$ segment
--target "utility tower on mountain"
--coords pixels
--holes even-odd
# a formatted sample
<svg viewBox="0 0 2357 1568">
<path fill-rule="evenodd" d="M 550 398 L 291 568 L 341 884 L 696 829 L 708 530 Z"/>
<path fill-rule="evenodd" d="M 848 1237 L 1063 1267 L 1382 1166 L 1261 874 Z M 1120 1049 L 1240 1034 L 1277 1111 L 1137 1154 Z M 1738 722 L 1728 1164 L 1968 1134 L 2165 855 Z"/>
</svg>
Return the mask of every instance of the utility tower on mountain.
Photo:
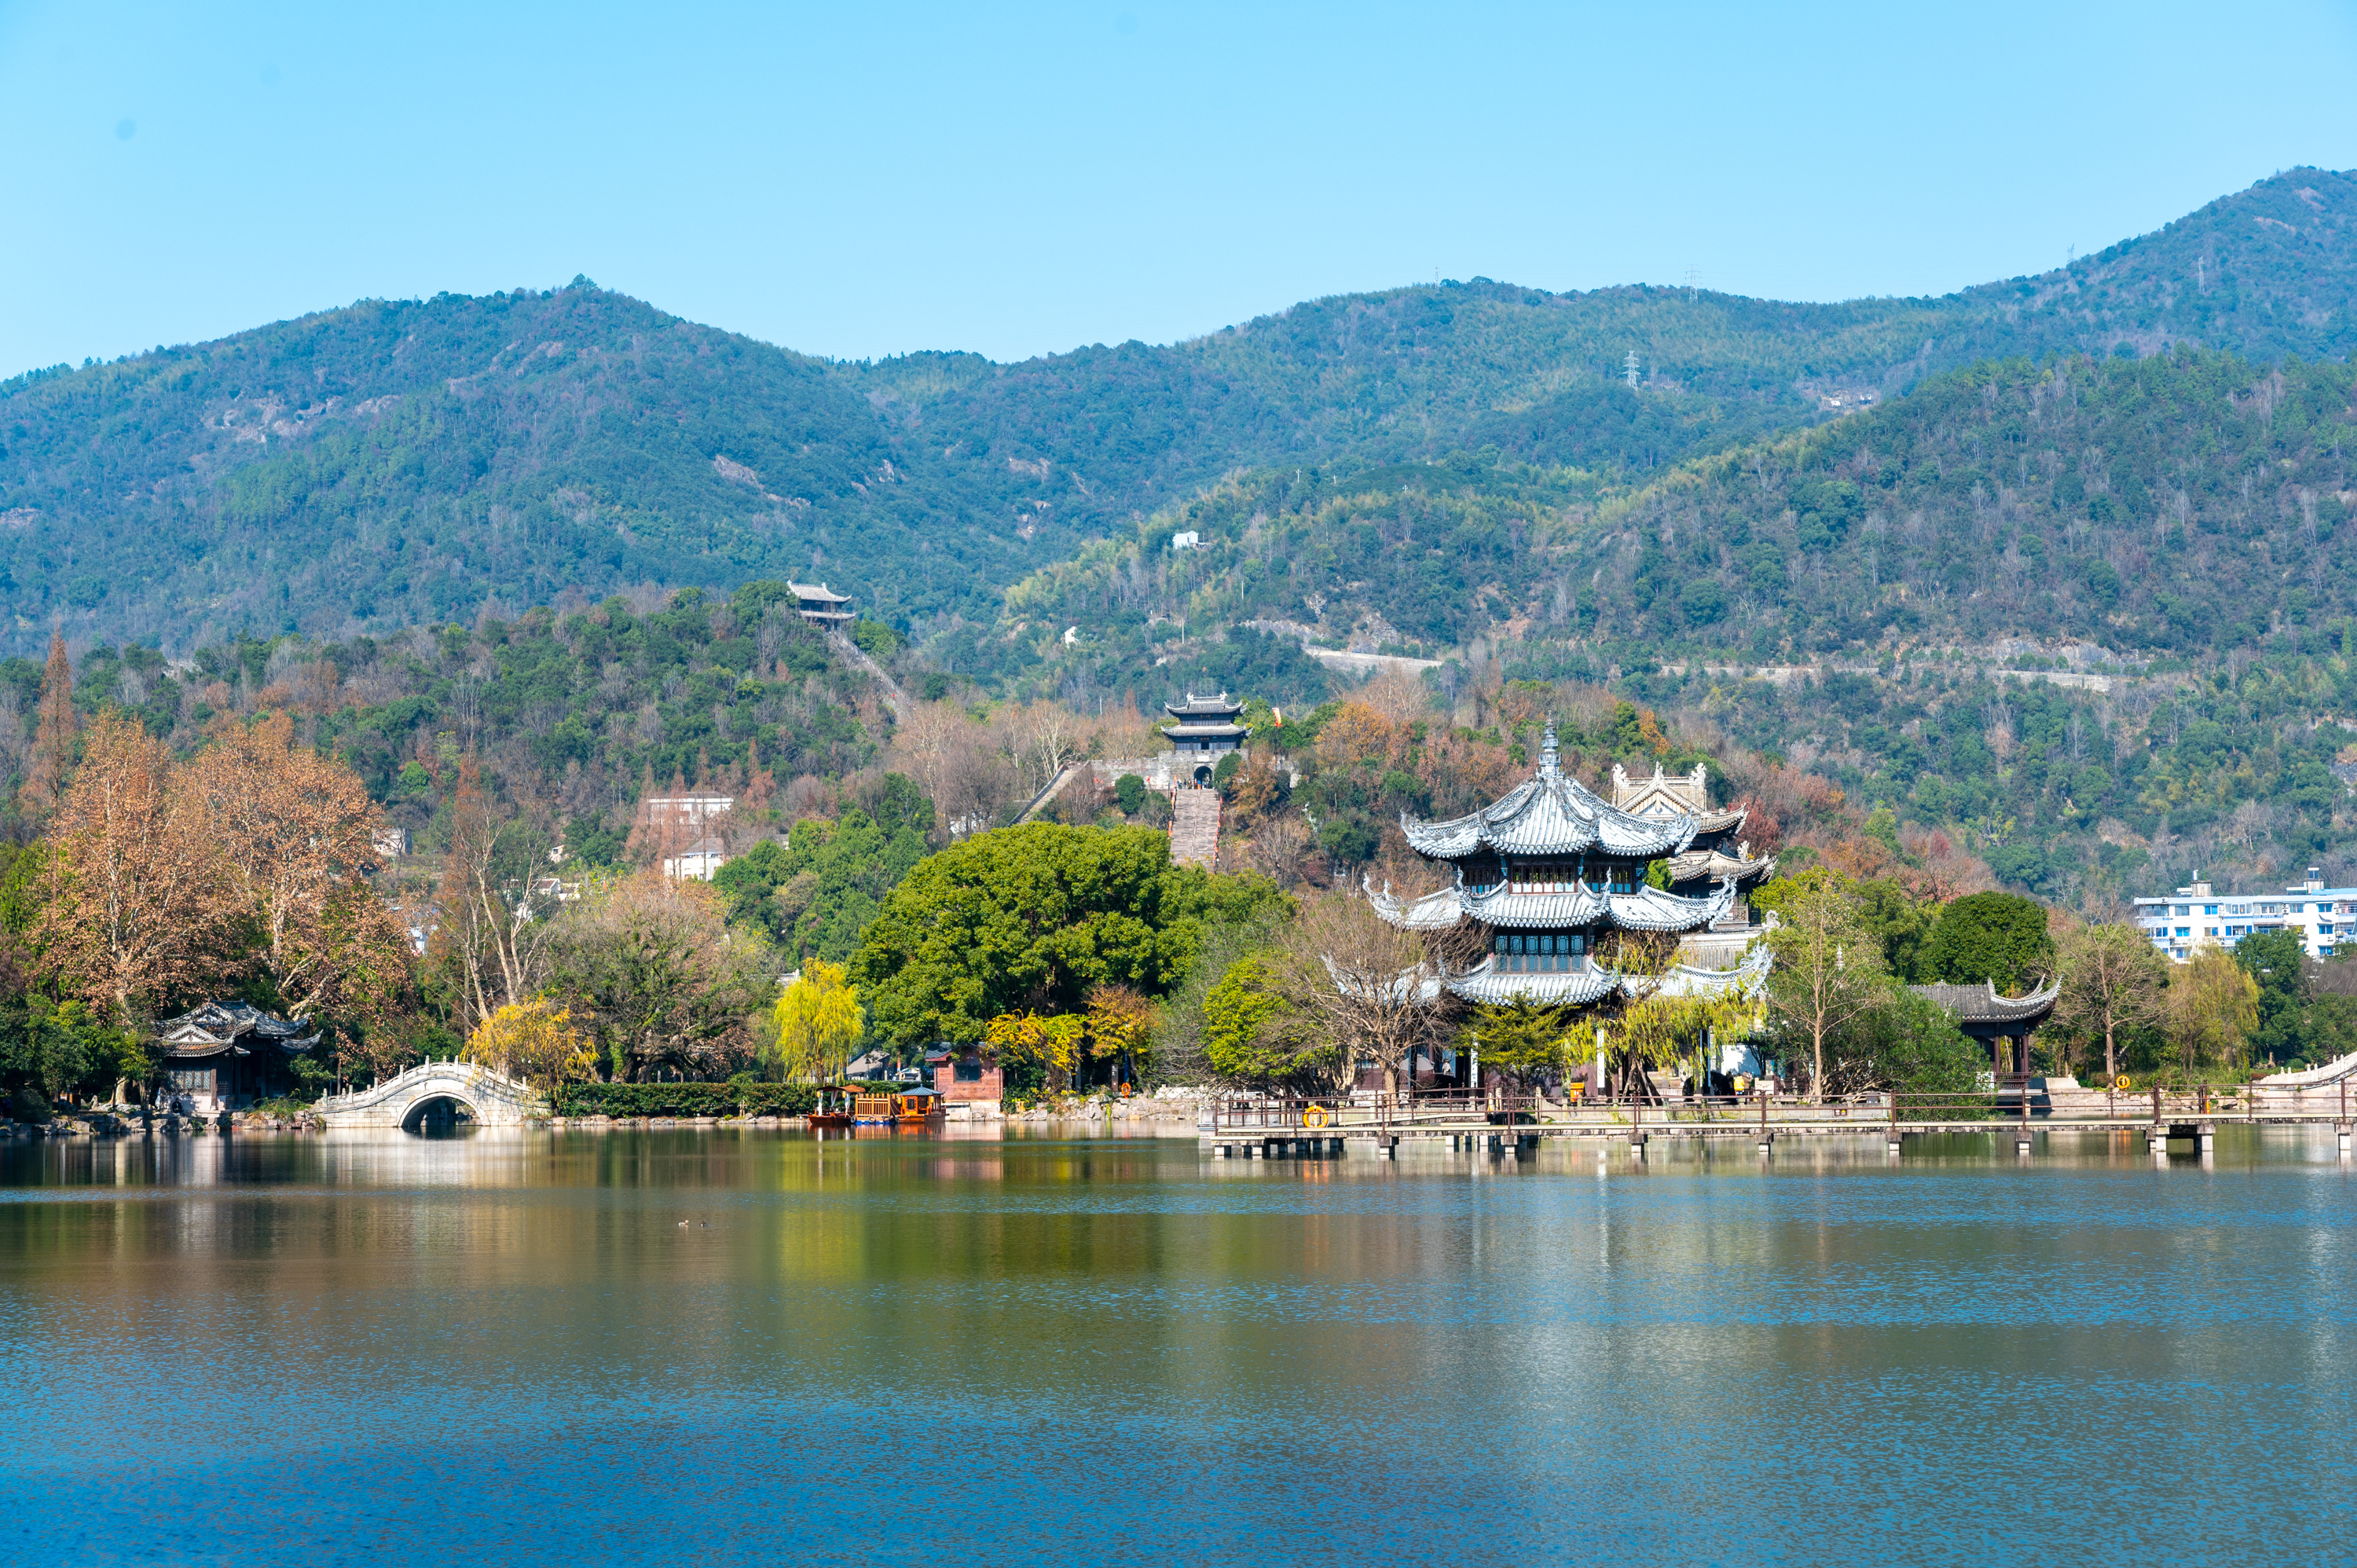
<svg viewBox="0 0 2357 1568">
<path fill-rule="evenodd" d="M 1638 387 L 1640 371 L 1639 357 L 1632 349 L 1626 356 L 1624 363 L 1624 378 L 1629 387 L 1633 390 Z"/>
</svg>

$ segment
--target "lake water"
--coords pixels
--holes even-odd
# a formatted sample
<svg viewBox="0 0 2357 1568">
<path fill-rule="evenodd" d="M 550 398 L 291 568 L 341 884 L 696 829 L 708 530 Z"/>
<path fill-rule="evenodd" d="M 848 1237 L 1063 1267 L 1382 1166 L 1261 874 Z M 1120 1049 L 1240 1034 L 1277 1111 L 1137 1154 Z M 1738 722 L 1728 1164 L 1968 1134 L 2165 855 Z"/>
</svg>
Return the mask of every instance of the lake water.
<svg viewBox="0 0 2357 1568">
<path fill-rule="evenodd" d="M 284 1137 L 7 1145 L 0 1154 L 0 1471 L 10 1477 L 0 1552 L 8 1563 L 597 1562 L 1168 1563 L 2347 1562 L 2357 1543 L 2357 1182 L 2329 1133 L 2226 1129 L 2215 1157 L 2154 1163 L 2139 1140 L 2066 1142 L 2018 1164 L 2008 1143 L 1960 1138 L 1888 1163 L 1878 1143 L 1699 1154 L 1552 1151 L 1522 1164 L 1437 1152 L 1305 1164 L 1200 1163 L 1192 1141 L 884 1137 L 847 1144 L 757 1131 Z"/>
</svg>

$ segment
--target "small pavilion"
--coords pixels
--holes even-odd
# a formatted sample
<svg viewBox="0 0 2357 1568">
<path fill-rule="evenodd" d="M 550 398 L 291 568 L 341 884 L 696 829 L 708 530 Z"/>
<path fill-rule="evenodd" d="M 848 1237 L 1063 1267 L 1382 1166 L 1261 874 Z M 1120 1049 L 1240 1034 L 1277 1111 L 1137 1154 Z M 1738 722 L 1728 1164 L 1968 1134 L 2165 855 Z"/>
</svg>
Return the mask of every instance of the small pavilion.
<svg viewBox="0 0 2357 1568">
<path fill-rule="evenodd" d="M 159 1069 L 172 1094 L 189 1098 L 198 1112 L 211 1112 L 242 1107 L 293 1087 L 292 1060 L 319 1043 L 317 1029 L 300 1021 L 285 1019 L 241 1001 L 210 1001 L 158 1026 L 156 1057 Z"/>
<path fill-rule="evenodd" d="M 2048 1019 L 2059 996 L 2059 978 L 2044 988 L 2019 997 L 2004 997 L 1990 982 L 1977 984 L 1938 983 L 1910 986 L 1910 990 L 1938 1005 L 1953 1018 L 1961 1033 L 1989 1046 L 1996 1086 L 2019 1090 L 2029 1082 L 2029 1036 Z"/>
</svg>

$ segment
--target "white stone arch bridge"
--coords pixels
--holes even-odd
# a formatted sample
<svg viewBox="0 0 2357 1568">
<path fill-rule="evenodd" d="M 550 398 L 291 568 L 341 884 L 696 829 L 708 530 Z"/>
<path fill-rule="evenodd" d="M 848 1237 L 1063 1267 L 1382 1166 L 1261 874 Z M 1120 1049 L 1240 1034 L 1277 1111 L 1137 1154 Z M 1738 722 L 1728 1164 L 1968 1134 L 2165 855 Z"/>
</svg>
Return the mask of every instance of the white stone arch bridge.
<svg viewBox="0 0 2357 1568">
<path fill-rule="evenodd" d="M 414 1066 L 395 1077 L 349 1093 L 322 1097 L 313 1111 L 330 1128 L 399 1128 L 414 1132 L 428 1111 L 438 1101 L 448 1101 L 465 1109 L 479 1126 L 515 1125 L 549 1113 L 544 1097 L 523 1082 L 476 1064 L 432 1060 Z"/>
</svg>

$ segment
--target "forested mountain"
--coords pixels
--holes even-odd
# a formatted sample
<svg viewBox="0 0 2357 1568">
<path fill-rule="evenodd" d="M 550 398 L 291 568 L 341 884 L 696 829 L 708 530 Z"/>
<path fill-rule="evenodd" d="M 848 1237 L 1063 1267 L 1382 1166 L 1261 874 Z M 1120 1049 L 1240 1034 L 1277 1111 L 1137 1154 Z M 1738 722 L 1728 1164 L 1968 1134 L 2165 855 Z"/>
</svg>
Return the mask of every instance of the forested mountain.
<svg viewBox="0 0 2357 1568">
<path fill-rule="evenodd" d="M 931 637 L 990 620 L 1006 586 L 1240 468 L 1419 463 L 1493 446 L 1505 465 L 1583 469 L 1619 483 L 1763 434 L 1827 420 L 1868 392 L 1885 400 L 1928 375 L 1994 356 L 2153 351 L 2188 341 L 2261 358 L 2344 358 L 2356 335 L 2351 224 L 2357 178 L 2304 168 L 2260 183 L 2162 230 L 2050 274 L 1936 298 L 1803 306 L 1644 286 L 1559 295 L 1483 280 L 1323 300 L 1178 345 L 1097 347 L 1004 367 L 960 354 L 833 365 L 684 322 L 586 283 L 551 292 L 361 304 L 202 345 L 20 378 L 0 388 L 0 582 L 14 614 L 0 640 L 27 652 L 58 625 L 78 639 L 158 641 L 175 652 L 242 632 L 345 636 L 643 585 L 729 586 L 755 574 L 823 576 L 903 629 Z"/>
<path fill-rule="evenodd" d="M 2333 768 L 2355 759 L 2356 650 L 2357 369 L 2331 362 L 2266 365 L 2183 347 L 2153 357 L 1995 361 L 1927 379 L 1904 399 L 1681 467 L 1639 489 L 1484 457 L 1372 468 L 1263 470 L 1217 486 L 1012 588 L 1000 632 L 959 643 L 955 656 L 1004 686 L 1162 694 L 1177 667 L 1218 671 L 1272 640 L 1450 657 L 1434 677 L 1453 695 L 1502 677 L 1584 678 L 1709 717 L 1750 746 L 1792 757 L 1918 824 L 1957 828 L 2004 877 L 2052 897 L 2096 902 L 2199 867 L 2265 879 L 2318 860 L 2357 875 L 2341 844 L 2351 801 Z M 1299 703 L 1322 689 L 1315 671 L 1254 689 Z"/>
</svg>

